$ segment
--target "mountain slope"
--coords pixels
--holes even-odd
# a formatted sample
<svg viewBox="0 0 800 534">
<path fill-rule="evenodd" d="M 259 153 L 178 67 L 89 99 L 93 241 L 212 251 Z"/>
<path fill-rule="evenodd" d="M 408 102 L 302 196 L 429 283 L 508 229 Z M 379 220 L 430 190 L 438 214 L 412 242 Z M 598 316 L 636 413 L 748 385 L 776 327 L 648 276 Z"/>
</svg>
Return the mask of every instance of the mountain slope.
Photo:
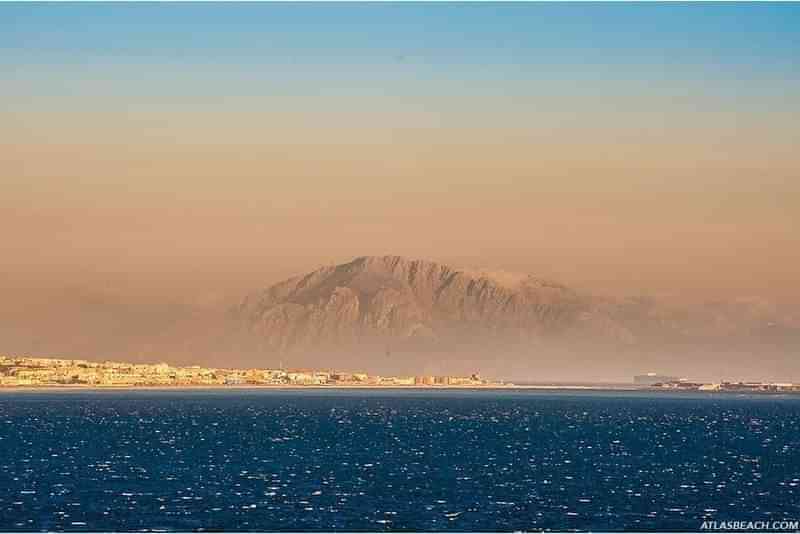
<svg viewBox="0 0 800 534">
<path fill-rule="evenodd" d="M 400 343 L 415 341 L 432 346 L 456 339 L 500 339 L 529 340 L 550 338 L 569 333 L 576 336 L 594 328 L 624 338 L 631 335 L 608 317 L 596 318 L 588 300 L 564 286 L 532 277 L 499 275 L 458 270 L 446 265 L 422 260 L 410 260 L 397 256 L 359 257 L 348 263 L 322 268 L 306 275 L 290 279 L 247 297 L 236 312 L 273 349 L 284 351 L 330 346 L 339 347 L 373 341 Z"/>
</svg>

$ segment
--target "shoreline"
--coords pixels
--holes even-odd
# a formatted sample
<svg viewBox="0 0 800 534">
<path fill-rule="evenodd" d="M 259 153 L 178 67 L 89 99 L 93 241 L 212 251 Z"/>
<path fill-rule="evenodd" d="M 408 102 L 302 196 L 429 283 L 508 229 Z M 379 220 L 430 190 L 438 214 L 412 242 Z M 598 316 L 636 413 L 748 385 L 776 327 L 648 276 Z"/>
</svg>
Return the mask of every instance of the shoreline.
<svg viewBox="0 0 800 534">
<path fill-rule="evenodd" d="M 65 385 L 13 386 L 0 386 L 0 393 L 26 392 L 103 391 L 178 391 L 227 390 L 231 391 L 254 390 L 290 390 L 392 390 L 437 391 L 445 390 L 478 391 L 484 390 L 525 391 L 554 391 L 611 392 L 628 393 L 637 392 L 659 394 L 683 394 L 688 393 L 703 394 L 708 397 L 738 395 L 775 396 L 800 396 L 800 391 L 734 391 L 730 390 L 702 391 L 691 389 L 652 388 L 620 385 L 616 386 L 594 385 L 549 385 L 515 384 L 511 385 L 499 384 L 475 385 L 407 385 L 316 385 L 259 385 L 255 384 L 239 385 L 148 385 L 144 386 L 122 385 L 110 385 L 104 386 L 75 384 Z"/>
</svg>

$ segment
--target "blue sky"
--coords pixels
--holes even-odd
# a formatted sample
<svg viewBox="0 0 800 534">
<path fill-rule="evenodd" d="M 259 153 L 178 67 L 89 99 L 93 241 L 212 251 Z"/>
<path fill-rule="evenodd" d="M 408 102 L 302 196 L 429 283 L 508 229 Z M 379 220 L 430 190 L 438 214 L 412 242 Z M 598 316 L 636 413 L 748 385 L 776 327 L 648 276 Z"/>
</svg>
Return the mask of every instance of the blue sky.
<svg viewBox="0 0 800 534">
<path fill-rule="evenodd" d="M 745 109 L 781 111 L 796 104 L 795 91 L 800 88 L 799 49 L 800 4 L 550 4 L 206 4 L 20 4 L 0 4 L 0 64 L 3 70 L 3 108 L 16 111 L 112 105 L 136 95 L 176 108 L 225 96 L 234 97 L 242 109 L 345 105 L 388 106 L 393 98 L 435 98 L 443 106 L 468 104 L 478 98 L 507 99 L 507 110 L 525 105 L 534 95 L 551 99 L 571 98 L 576 109 L 603 107 L 614 96 L 634 107 L 661 106 L 667 98 L 687 111 L 735 103 Z M 315 102 L 292 103 L 297 96 L 325 97 Z"/>
<path fill-rule="evenodd" d="M 332 61 L 346 65 L 380 65 L 400 62 L 425 63 L 453 68 L 478 66 L 516 68 L 534 64 L 576 68 L 600 65 L 651 68 L 708 68 L 791 77 L 797 77 L 799 4 L 787 4 L 537 4 L 103 4 L 3 4 L 0 8 L 0 47 L 6 64 L 95 61 L 147 61 L 155 64 L 216 63 L 245 66 L 286 63 L 313 65 Z"/>
</svg>

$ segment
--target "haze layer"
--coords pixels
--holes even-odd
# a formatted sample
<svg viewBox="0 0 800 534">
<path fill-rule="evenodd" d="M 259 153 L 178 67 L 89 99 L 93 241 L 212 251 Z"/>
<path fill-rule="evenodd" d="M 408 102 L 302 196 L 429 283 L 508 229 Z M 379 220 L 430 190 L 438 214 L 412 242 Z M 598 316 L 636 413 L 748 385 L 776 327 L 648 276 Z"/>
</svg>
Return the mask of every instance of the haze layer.
<svg viewBox="0 0 800 534">
<path fill-rule="evenodd" d="M 0 5 L 0 225 L 3 235 L 3 314 L 7 339 L 28 350 L 69 344 L 48 340 L 66 321 L 101 316 L 88 302 L 135 302 L 147 311 L 128 320 L 126 328 L 141 328 L 178 306 L 203 304 L 262 287 L 324 264 L 338 264 L 363 255 L 397 254 L 458 265 L 532 273 L 597 293 L 668 294 L 694 300 L 759 298 L 796 310 L 800 294 L 800 248 L 797 237 L 800 202 L 798 26 L 798 5 L 525 5 Z M 81 340 L 97 335 L 95 327 L 66 328 Z"/>
</svg>

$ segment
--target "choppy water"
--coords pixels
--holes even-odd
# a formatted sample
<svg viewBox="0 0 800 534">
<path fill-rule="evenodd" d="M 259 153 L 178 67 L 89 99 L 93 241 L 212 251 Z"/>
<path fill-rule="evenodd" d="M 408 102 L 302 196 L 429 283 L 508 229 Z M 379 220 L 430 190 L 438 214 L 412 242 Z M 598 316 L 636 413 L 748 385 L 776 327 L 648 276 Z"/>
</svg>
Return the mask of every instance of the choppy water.
<svg viewBox="0 0 800 534">
<path fill-rule="evenodd" d="M 309 530 L 519 530 L 553 529 L 634 530 L 698 529 L 703 519 L 734 520 L 800 519 L 800 398 L 667 395 L 632 393 L 583 393 L 460 391 L 298 391 L 238 390 L 226 391 L 0 392 L 0 530 L 138 530 L 142 529 Z"/>
</svg>

